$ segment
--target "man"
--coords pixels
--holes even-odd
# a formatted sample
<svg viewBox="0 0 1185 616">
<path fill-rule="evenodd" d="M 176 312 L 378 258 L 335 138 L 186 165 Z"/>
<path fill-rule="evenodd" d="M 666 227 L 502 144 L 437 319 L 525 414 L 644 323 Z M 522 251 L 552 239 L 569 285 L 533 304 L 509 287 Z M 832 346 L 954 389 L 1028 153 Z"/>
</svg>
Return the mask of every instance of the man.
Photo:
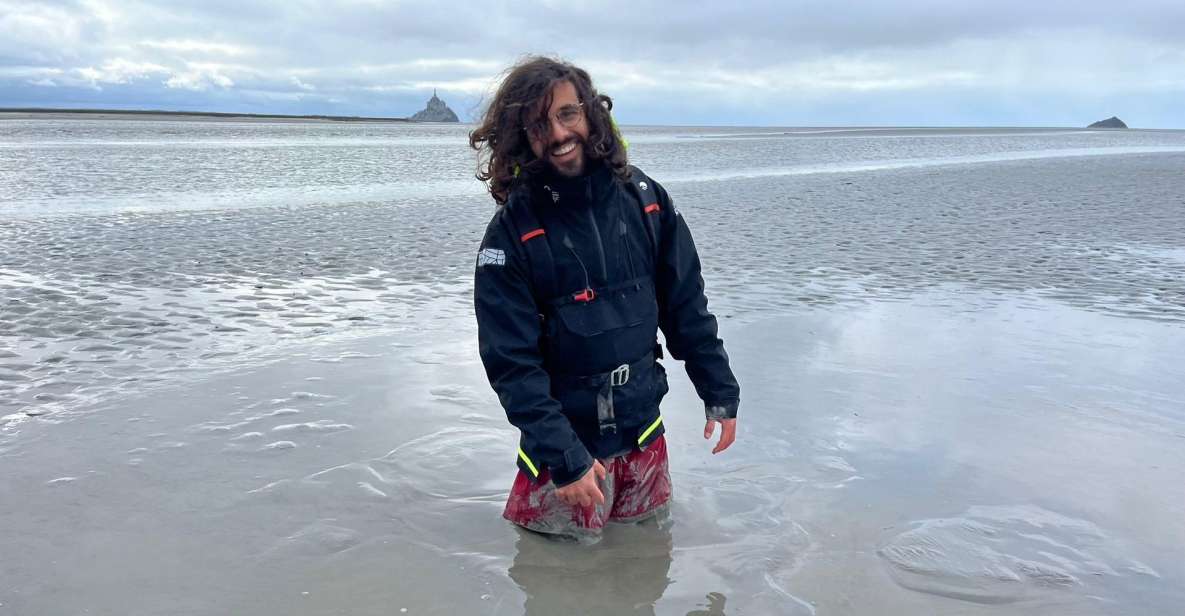
<svg viewBox="0 0 1185 616">
<path fill-rule="evenodd" d="M 640 521 L 665 508 L 672 492 L 659 402 L 669 390 L 656 331 L 662 327 L 671 356 L 682 361 L 706 408 L 705 439 L 721 424 L 721 436 L 712 453 L 723 451 L 735 440 L 739 388 L 718 335 L 716 318 L 708 311 L 698 256 L 688 228 L 664 189 L 627 163 L 626 147 L 610 117 L 611 99 L 596 92 L 587 71 L 551 58 L 531 57 L 510 69 L 469 143 L 484 156 L 478 175 L 499 205 L 483 239 L 475 274 L 475 306 L 482 363 L 511 423 L 520 430 L 519 471 L 503 516 L 520 526 L 540 532 L 576 536 L 598 535 L 606 521 Z"/>
</svg>

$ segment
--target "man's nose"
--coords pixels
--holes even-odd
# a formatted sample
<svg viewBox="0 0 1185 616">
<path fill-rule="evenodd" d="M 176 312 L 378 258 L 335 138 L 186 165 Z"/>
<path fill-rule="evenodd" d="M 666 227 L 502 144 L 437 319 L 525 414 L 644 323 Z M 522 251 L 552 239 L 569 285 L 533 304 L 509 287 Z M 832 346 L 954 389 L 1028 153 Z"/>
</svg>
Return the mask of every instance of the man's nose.
<svg viewBox="0 0 1185 616">
<path fill-rule="evenodd" d="M 559 143 L 567 139 L 571 133 L 571 130 L 563 126 L 558 119 L 551 117 L 549 121 L 550 138 L 553 143 Z"/>
</svg>

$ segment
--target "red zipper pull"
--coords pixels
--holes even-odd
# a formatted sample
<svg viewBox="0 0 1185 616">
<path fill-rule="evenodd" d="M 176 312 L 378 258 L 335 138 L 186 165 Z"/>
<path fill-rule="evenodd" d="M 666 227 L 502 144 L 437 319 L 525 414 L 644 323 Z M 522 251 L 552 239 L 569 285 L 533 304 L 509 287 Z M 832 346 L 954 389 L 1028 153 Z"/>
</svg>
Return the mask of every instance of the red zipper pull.
<svg viewBox="0 0 1185 616">
<path fill-rule="evenodd" d="M 591 288 L 587 288 L 581 292 L 574 295 L 573 298 L 575 301 L 584 302 L 589 302 L 596 298 L 596 294 Z"/>
</svg>

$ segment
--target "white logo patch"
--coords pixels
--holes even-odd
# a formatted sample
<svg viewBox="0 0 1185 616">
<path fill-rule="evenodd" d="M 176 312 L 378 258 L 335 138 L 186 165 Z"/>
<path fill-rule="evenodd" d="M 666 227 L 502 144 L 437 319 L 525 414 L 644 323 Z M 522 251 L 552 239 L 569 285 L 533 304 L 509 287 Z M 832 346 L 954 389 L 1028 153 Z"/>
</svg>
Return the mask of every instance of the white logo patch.
<svg viewBox="0 0 1185 616">
<path fill-rule="evenodd" d="M 477 267 L 482 267 L 486 265 L 504 266 L 505 262 L 505 255 L 504 250 L 492 248 L 487 248 L 480 251 L 477 260 Z"/>
<path fill-rule="evenodd" d="M 639 186 L 643 191 L 648 190 L 648 184 L 644 181 L 639 181 Z"/>
</svg>

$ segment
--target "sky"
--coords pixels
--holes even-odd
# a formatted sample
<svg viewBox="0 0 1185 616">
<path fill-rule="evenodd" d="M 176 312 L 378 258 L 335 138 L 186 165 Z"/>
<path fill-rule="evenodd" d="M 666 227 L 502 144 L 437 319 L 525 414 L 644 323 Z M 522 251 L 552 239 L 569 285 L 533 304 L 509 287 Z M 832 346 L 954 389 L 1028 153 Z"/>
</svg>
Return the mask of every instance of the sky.
<svg viewBox="0 0 1185 616">
<path fill-rule="evenodd" d="M 958 0 L 657 2 L 648 0 L 431 2 L 360 0 L 280 1 L 0 0 L 0 107 L 108 108 L 405 117 L 423 108 L 434 89 L 465 122 L 477 118 L 506 68 L 528 53 L 557 56 L 589 69 L 599 90 L 615 99 L 615 117 L 624 124 L 775 126 L 1079 126 L 1116 114 L 1133 127 L 1185 129 L 1185 1 L 1007 0 L 962 3 Z"/>
</svg>

